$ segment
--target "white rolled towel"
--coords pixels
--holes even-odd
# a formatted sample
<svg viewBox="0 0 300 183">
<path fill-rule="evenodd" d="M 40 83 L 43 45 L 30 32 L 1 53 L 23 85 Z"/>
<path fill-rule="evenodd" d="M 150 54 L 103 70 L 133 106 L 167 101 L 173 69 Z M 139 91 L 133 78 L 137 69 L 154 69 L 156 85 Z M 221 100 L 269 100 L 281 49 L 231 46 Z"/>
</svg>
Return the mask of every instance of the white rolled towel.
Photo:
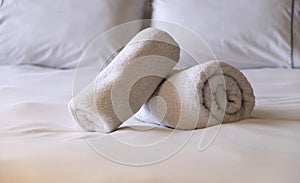
<svg viewBox="0 0 300 183">
<path fill-rule="evenodd" d="M 162 80 L 173 68 L 179 59 L 180 49 L 178 45 L 170 35 L 163 31 L 153 28 L 147 28 L 136 35 L 123 49 L 104 70 L 102 70 L 93 82 L 92 82 L 69 102 L 69 109 L 73 117 L 84 130 L 88 131 L 111 132 L 118 128 L 122 123 L 128 119 L 135 113 L 136 113 L 145 102 L 153 93 Z"/>
<path fill-rule="evenodd" d="M 255 105 L 255 98 L 252 87 L 245 76 L 236 68 L 222 61 L 210 61 L 178 72 L 169 77 L 167 80 L 162 83 L 154 94 L 135 116 L 137 118 L 143 121 L 151 123 L 156 123 L 173 128 L 187 130 L 202 128 L 219 124 L 223 122 L 232 122 L 244 119 L 249 118 L 252 111 Z"/>
</svg>

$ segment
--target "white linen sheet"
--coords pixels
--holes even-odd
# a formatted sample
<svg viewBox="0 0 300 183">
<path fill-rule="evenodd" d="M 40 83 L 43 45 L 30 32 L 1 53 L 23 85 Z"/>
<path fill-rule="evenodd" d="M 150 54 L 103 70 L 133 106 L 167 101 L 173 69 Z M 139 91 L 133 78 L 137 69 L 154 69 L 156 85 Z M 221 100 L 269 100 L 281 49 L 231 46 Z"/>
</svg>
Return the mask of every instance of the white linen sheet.
<svg viewBox="0 0 300 183">
<path fill-rule="evenodd" d="M 71 98 L 74 70 L 59 70 L 49 69 L 32 66 L 0 66 L 0 183 L 64 183 L 68 182 L 79 183 L 122 182 L 208 182 L 212 183 L 221 182 L 283 182 L 296 183 L 300 182 L 299 172 L 300 166 L 300 70 L 274 69 L 260 69 L 243 71 L 253 86 L 257 100 L 255 109 L 251 118 L 239 122 L 222 125 L 215 139 L 206 149 L 199 151 L 200 138 L 206 129 L 196 130 L 186 144 L 177 153 L 163 161 L 145 166 L 134 166 L 124 165 L 107 159 L 92 149 L 88 144 L 86 139 L 102 139 L 103 135 L 96 133 L 88 133 L 85 139 L 80 132 L 68 113 L 67 104 Z M 131 118 L 121 129 L 113 133 L 116 138 L 135 144 L 143 144 L 162 138 L 173 130 L 155 126 L 150 130 L 139 131 L 134 127 L 153 127 L 150 125 L 139 122 Z M 169 136 L 170 146 L 186 136 L 189 131 L 174 131 L 175 136 Z M 207 129 L 210 130 L 217 130 L 218 126 Z"/>
</svg>

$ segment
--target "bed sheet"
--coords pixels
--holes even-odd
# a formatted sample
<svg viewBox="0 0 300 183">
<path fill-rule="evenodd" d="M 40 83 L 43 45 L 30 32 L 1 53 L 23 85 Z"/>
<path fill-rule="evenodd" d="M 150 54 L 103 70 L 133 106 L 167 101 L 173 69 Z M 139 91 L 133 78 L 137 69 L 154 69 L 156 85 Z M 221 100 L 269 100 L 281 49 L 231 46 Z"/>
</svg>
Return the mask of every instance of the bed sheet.
<svg viewBox="0 0 300 183">
<path fill-rule="evenodd" d="M 75 71 L 50 69 L 33 66 L 0 66 L 0 183 L 63 183 L 67 182 L 80 183 L 120 182 L 208 182 L 212 183 L 223 182 L 283 182 L 296 183 L 300 182 L 300 132 L 300 70 L 278 69 L 256 69 L 243 71 L 253 86 L 257 100 L 255 109 L 251 118 L 243 121 L 192 131 L 178 131 L 142 123 L 132 118 L 125 123 L 119 130 L 109 135 L 90 132 L 82 134 L 68 113 L 67 104 L 72 96 L 72 86 Z M 134 148 L 139 145 L 155 143 L 167 138 L 166 143 L 162 143 L 161 149 L 152 149 L 139 154 L 135 154 Z M 115 139 L 129 144 L 133 148 L 113 146 Z M 148 159 L 148 164 L 144 166 L 139 166 L 136 161 L 142 162 Z M 97 151 L 92 145 L 102 145 L 103 149 Z M 172 153 L 162 156 L 160 155 L 173 148 Z M 174 147 L 178 145 L 186 139 L 176 151 Z M 105 150 L 110 151 L 108 157 Z"/>
</svg>

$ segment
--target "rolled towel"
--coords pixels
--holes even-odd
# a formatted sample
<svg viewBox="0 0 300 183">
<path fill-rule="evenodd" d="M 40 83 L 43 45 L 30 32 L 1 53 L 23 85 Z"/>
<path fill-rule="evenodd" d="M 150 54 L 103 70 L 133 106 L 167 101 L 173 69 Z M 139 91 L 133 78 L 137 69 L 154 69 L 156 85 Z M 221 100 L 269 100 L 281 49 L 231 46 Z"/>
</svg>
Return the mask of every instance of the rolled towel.
<svg viewBox="0 0 300 183">
<path fill-rule="evenodd" d="M 73 117 L 84 130 L 88 131 L 111 132 L 113 131 L 140 109 L 140 108 L 153 93 L 162 80 L 172 69 L 179 60 L 180 48 L 173 38 L 165 32 L 154 28 L 148 28 L 137 34 L 123 49 L 104 70 L 102 70 L 93 82 L 92 82 L 69 102 L 69 109 Z"/>
<path fill-rule="evenodd" d="M 252 87 L 245 76 L 236 68 L 222 61 L 212 61 L 192 67 L 188 69 L 177 72 L 162 83 L 152 97 L 145 104 L 135 116 L 137 118 L 143 121 L 151 123 L 156 123 L 173 128 L 180 129 L 189 130 L 207 127 L 219 124 L 223 122 L 232 122 L 244 119 L 249 118 L 252 111 L 255 105 L 255 98 Z"/>
</svg>

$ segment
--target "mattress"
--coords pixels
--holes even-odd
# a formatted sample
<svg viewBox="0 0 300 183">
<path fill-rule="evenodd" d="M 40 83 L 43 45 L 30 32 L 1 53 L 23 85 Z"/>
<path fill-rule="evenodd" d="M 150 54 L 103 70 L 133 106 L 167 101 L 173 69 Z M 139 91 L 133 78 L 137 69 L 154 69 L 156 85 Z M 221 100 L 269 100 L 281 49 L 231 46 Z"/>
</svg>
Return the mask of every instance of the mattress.
<svg viewBox="0 0 300 183">
<path fill-rule="evenodd" d="M 94 132 L 82 133 L 68 113 L 67 104 L 72 96 L 72 87 L 75 70 L 60 70 L 50 69 L 34 66 L 0 66 L 0 183 L 63 183 L 67 182 L 78 183 L 123 182 L 208 182 L 212 183 L 247 182 L 278 182 L 300 183 L 300 177 L 300 78 L 300 70 L 276 69 L 256 69 L 243 71 L 253 86 L 257 100 L 255 109 L 251 118 L 246 120 L 193 131 L 184 131 L 174 130 L 140 122 L 131 117 L 119 130 L 107 135 Z"/>
</svg>

